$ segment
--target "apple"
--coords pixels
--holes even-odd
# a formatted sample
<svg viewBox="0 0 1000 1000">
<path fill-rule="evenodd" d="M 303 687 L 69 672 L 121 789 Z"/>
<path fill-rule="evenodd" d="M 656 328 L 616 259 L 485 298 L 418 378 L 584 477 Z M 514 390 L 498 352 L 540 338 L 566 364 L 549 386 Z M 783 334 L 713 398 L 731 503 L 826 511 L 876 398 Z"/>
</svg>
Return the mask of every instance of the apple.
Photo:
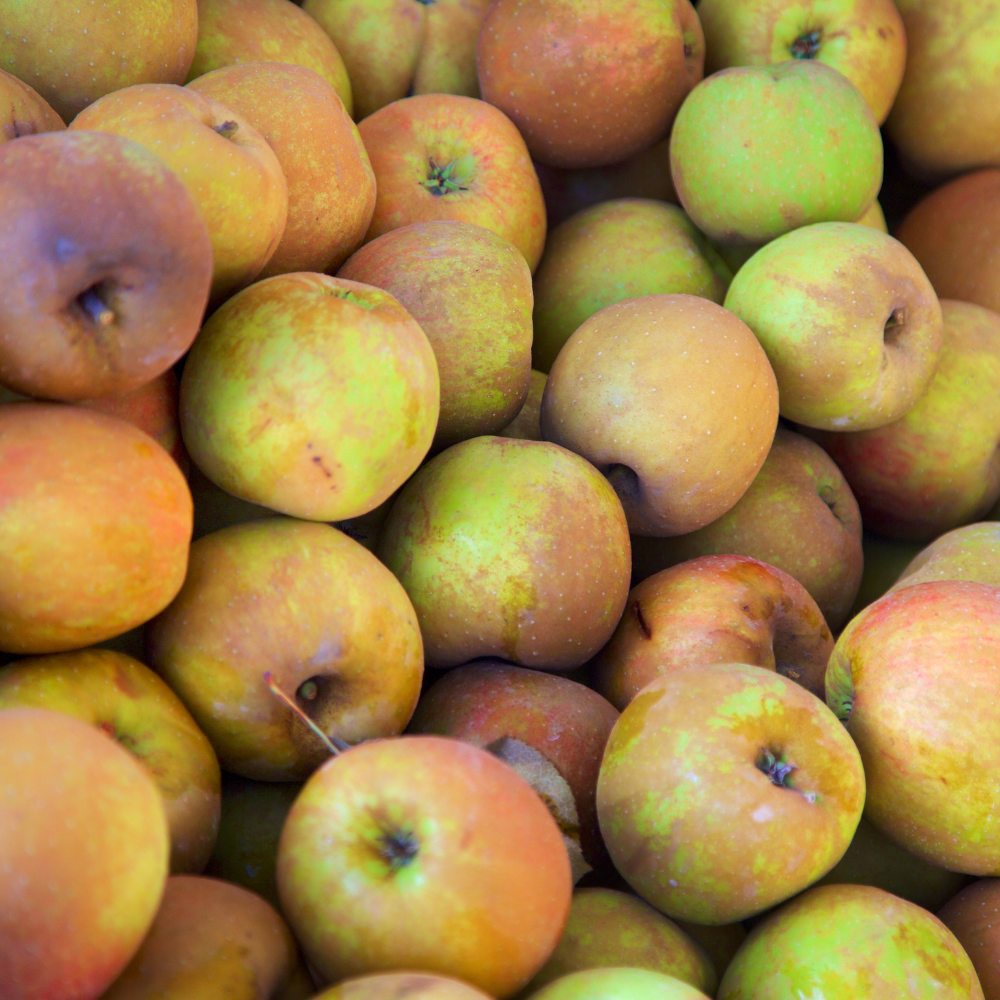
<svg viewBox="0 0 1000 1000">
<path fill-rule="evenodd" d="M 711 926 L 691 923 L 686 921 L 674 921 L 696 944 L 701 947 L 712 962 L 716 975 L 716 982 L 720 981 L 731 961 L 747 937 L 747 930 L 743 922 Z"/>
<path fill-rule="evenodd" d="M 517 415 L 525 400 L 531 375 L 533 279 L 522 254 L 511 242 L 480 226 L 457 221 L 445 220 L 416 223 L 390 231 L 363 246 L 336 272 L 338 277 L 386 289 L 408 310 L 427 335 L 434 350 L 441 386 L 440 413 L 432 447 L 437 450 L 479 435 L 497 433 Z"/>
<path fill-rule="evenodd" d="M 620 967 L 581 970 L 564 976 L 531 995 L 527 1000 L 617 1000 L 622 997 L 631 1000 L 708 1000 L 705 994 L 682 980 L 649 969 Z"/>
<path fill-rule="evenodd" d="M 941 352 L 943 325 L 940 302 L 920 266 L 903 244 L 871 227 L 833 222 L 805 226 L 767 244 L 740 269 L 726 294 L 725 305 L 751 328 L 767 353 L 777 379 L 782 417 L 809 427 L 838 431 L 858 431 L 881 427 L 905 416 L 930 385 Z"/>
<path fill-rule="evenodd" d="M 898 420 L 884 427 L 847 434 L 819 433 L 816 438 L 842 470 L 857 499 L 865 526 L 883 536 L 925 543 L 954 528 L 983 517 L 1000 498 L 1000 465 L 995 457 L 1000 436 L 1000 314 L 970 303 L 942 300 L 944 335 L 940 357 L 929 386 L 915 404 Z"/>
<path fill-rule="evenodd" d="M 955 936 L 965 950 L 973 964 L 987 1000 L 994 1000 L 1000 993 L 1000 964 L 997 960 L 1000 937 L 998 930 L 997 914 L 1000 910 L 1000 880 L 992 878 L 979 880 L 958 893 L 939 910 L 938 917 Z"/>
<path fill-rule="evenodd" d="M 870 532 L 864 531 L 862 537 L 864 568 L 858 593 L 847 617 L 847 622 L 887 592 L 894 584 L 903 570 L 921 549 L 921 544 L 883 538 Z"/>
<path fill-rule="evenodd" d="M 755 558 L 789 574 L 810 593 L 831 629 L 838 630 L 845 623 L 862 578 L 863 565 L 861 517 L 856 500 L 836 464 L 816 443 L 779 425 L 764 463 L 745 493 L 727 513 L 696 531 L 666 538 L 633 537 L 633 581 L 638 582 L 669 566 L 705 555 L 738 554 Z"/>
<path fill-rule="evenodd" d="M 499 657 L 519 665 L 552 670 L 569 670 L 582 665 L 608 640 L 621 615 L 629 587 L 630 549 L 623 507 L 605 478 L 584 459 L 551 443 L 484 436 L 454 445 L 423 466 L 403 487 L 384 525 L 376 554 L 400 580 L 413 602 L 422 634 L 428 667 L 452 667 L 482 656 Z"/>
<path fill-rule="evenodd" d="M 498 432 L 498 436 L 525 440 L 542 441 L 540 421 L 541 402 L 547 378 L 545 373 L 532 369 L 530 375 L 528 393 L 523 405 L 512 421 Z"/>
<path fill-rule="evenodd" d="M 419 693 L 423 667 L 421 640 L 412 606 L 399 583 L 366 549 L 329 525 L 273 517 L 223 529 L 192 543 L 188 575 L 177 598 L 146 629 L 150 664 L 179 695 L 214 746 L 224 770 L 259 780 L 302 780 L 329 756 L 327 747 L 266 685 L 266 673 L 328 737 L 351 743 L 401 732 L 412 715 Z"/>
<path fill-rule="evenodd" d="M 332 521 L 358 516 L 378 506 L 413 473 L 431 446 L 439 411 L 439 378 L 432 346 L 418 324 L 391 294 L 367 285 L 306 271 L 265 279 L 238 293 L 209 318 L 188 355 L 181 380 L 180 413 L 183 440 L 193 460 L 212 481 L 237 497 L 299 518 Z"/>
<path fill-rule="evenodd" d="M 152 997 L 224 997 L 228 1000 L 305 1000 L 316 992 L 301 960 L 289 928 L 273 907 L 248 890 L 220 880 L 192 875 L 175 875 L 167 880 L 160 907 L 149 931 L 133 958 L 101 1000 L 148 1000 Z"/>
<path fill-rule="evenodd" d="M 884 997 L 904 997 L 919 1000 L 983 1000 L 983 993 L 967 953 L 943 923 L 921 907 L 876 888 L 865 886 L 833 885 L 811 889 L 785 905 L 754 929 L 732 962 L 720 986 L 717 1000 L 747 1000 L 765 996 L 779 1000 L 822 997 L 826 1000 L 873 1000 Z"/>
<path fill-rule="evenodd" d="M 671 176 L 681 204 L 696 226 L 715 242 L 735 245 L 764 243 L 804 225 L 832 221 L 854 222 L 878 195 L 883 167 L 882 143 L 875 118 L 859 91 L 840 73 L 818 62 L 791 60 L 771 66 L 735 67 L 711 75 L 693 90 L 676 117 L 670 140 Z"/>
<path fill-rule="evenodd" d="M 360 245 L 369 225 L 375 205 L 375 178 L 360 136 L 340 98 L 328 82 L 307 68 L 273 62 L 258 62 L 224 67 L 193 79 L 186 87 L 215 99 L 239 113 L 265 138 L 281 165 L 288 186 L 288 213 L 286 225 L 277 247 L 258 277 L 298 271 L 331 272 Z"/>
<path fill-rule="evenodd" d="M 328 982 L 372 972 L 418 970 L 459 978 L 501 1000 L 515 994 L 550 956 L 566 923 L 571 897 L 570 862 L 559 829 L 542 800 L 520 776 L 489 753 L 463 741 L 431 736 L 411 736 L 367 742 L 330 759 L 307 781 L 287 818 L 278 848 L 278 884 L 282 907 L 311 965 Z"/>
<path fill-rule="evenodd" d="M 192 500 L 184 478 L 176 463 L 153 439 L 129 423 L 82 407 L 30 402 L 0 404 L 0 553 L 0 650 L 18 654 L 59 652 L 84 647 L 123 633 L 149 620 L 173 600 L 184 580 L 192 528 Z"/>
<path fill-rule="evenodd" d="M 267 62 L 297 65 L 315 71 L 337 92 L 349 116 L 352 110 L 351 82 L 344 61 L 327 32 L 308 14 L 289 0 L 198 0 L 198 37 L 193 61 L 187 76 L 187 82 L 222 67 Z"/>
<path fill-rule="evenodd" d="M 110 650 L 92 649 L 19 660 L 0 668 L 0 709 L 28 707 L 57 711 L 89 723 L 133 753 L 148 769 L 164 799 L 171 840 L 170 868 L 173 873 L 202 872 L 215 844 L 220 814 L 220 767 L 210 744 L 176 694 L 151 670 L 130 656 Z"/>
<path fill-rule="evenodd" d="M 551 957 L 524 989 L 523 995 L 531 996 L 543 987 L 565 975 L 587 969 L 625 967 L 653 970 L 682 981 L 711 996 L 718 984 L 718 978 L 706 953 L 672 921 L 635 896 L 609 889 L 591 888 L 575 890 L 566 927 Z"/>
<path fill-rule="evenodd" d="M 346 979 L 317 995 L 313 1000 L 491 1000 L 485 993 L 454 978 L 419 972 L 400 972 L 375 974 Z"/>
<path fill-rule="evenodd" d="M 302 9 L 314 18 L 335 42 L 345 62 L 352 84 L 356 117 L 359 121 L 392 102 L 411 95 L 446 93 L 476 98 L 480 97 L 475 58 L 476 41 L 488 0 L 436 0 L 432 3 L 404 4 L 389 0 L 303 0 Z"/>
<path fill-rule="evenodd" d="M 715 663 L 744 663 L 774 670 L 822 698 L 825 669 L 835 643 L 819 608 L 802 586 L 791 576 L 768 564 L 741 555 L 709 555 L 683 562 L 646 578 L 630 591 L 626 610 L 612 638 L 592 662 L 595 688 L 622 711 L 648 683 L 664 673 Z"/>
<path fill-rule="evenodd" d="M 919 583 L 937 580 L 964 580 L 1000 586 L 1000 523 L 992 520 L 965 525 L 942 534 L 915 554 L 898 575 L 890 590 L 896 590 Z"/>
<path fill-rule="evenodd" d="M 871 205 L 856 221 L 857 224 L 868 226 L 884 233 L 888 233 L 888 228 L 885 216 L 879 201 L 875 200 Z"/>
<path fill-rule="evenodd" d="M 907 38 L 902 19 L 892 0 L 842 0 L 818 6 L 809 0 L 751 0 L 736 4 L 720 0 L 701 0 L 697 10 L 705 34 L 706 72 L 711 73 L 733 66 L 772 65 L 787 60 L 815 60 L 840 72 L 861 92 L 879 124 L 885 121 L 902 81 L 907 53 Z"/>
<path fill-rule="evenodd" d="M 146 84 L 120 89 L 102 98 L 77 115 L 68 127 L 112 133 L 132 139 L 158 155 L 181 179 L 194 198 L 207 225 L 213 252 L 212 302 L 216 305 L 258 276 L 278 245 L 287 221 L 288 190 L 280 162 L 259 132 L 241 115 L 209 97 L 175 84 Z"/>
<path fill-rule="evenodd" d="M 607 476 L 621 500 L 633 535 L 674 535 L 696 530 L 728 511 L 749 486 L 767 456 L 777 424 L 778 393 L 774 375 L 762 348 L 746 325 L 716 303 L 690 295 L 661 293 L 608 305 L 583 322 L 564 345 L 550 370 L 541 405 L 542 436 L 583 456 Z"/>
<path fill-rule="evenodd" d="M 134 390 L 161 374 L 187 351 L 198 332 L 208 297 L 213 257 L 206 226 L 190 193 L 156 155 L 121 137 L 64 130 L 24 136 L 19 141 L 0 144 L 0 200 L 19 207 L 0 221 L 0 382 L 25 395 L 71 400 Z"/>
<path fill-rule="evenodd" d="M 448 671 L 422 694 L 407 731 L 462 739 L 493 751 L 498 741 L 517 740 L 543 755 L 569 787 L 578 821 L 576 830 L 563 831 L 573 838 L 591 867 L 604 867 L 608 863 L 597 825 L 595 798 L 598 771 L 607 738 L 619 715 L 613 706 L 595 691 L 568 678 L 488 659 L 480 660 Z"/>
<path fill-rule="evenodd" d="M 0 69 L 0 105 L 9 108 L 0 127 L 0 144 L 27 135 L 62 130 L 66 127 L 64 122 L 45 100 L 30 86 L 4 70 Z"/>
<path fill-rule="evenodd" d="M 577 213 L 550 232 L 535 279 L 533 366 L 547 373 L 563 345 L 585 320 L 607 305 L 650 294 L 685 293 L 722 303 L 732 275 L 726 264 L 679 207 L 649 199 L 625 198 L 605 201 Z"/>
<path fill-rule="evenodd" d="M 1000 36 L 1000 11 L 991 4 L 984 5 L 977 0 L 954 0 L 943 7 L 934 0 L 894 0 L 904 23 L 907 39 L 907 62 L 902 84 L 885 127 L 908 169 L 931 180 L 981 167 L 996 165 L 1000 149 L 996 138 L 1000 124 L 1000 90 L 996 74 L 995 47 Z"/>
<path fill-rule="evenodd" d="M 197 539 L 220 529 L 241 523 L 279 516 L 276 511 L 235 497 L 218 487 L 194 464 L 189 464 L 188 480 L 193 500 L 193 539 Z"/>
<path fill-rule="evenodd" d="M 485 13 L 477 43 L 477 66 L 482 97 L 508 115 L 522 133 L 534 160 L 553 167 L 570 168 L 597 167 L 619 162 L 655 144 L 665 136 L 685 96 L 703 78 L 704 44 L 698 17 L 688 0 L 606 0 L 602 4 L 583 0 L 494 0 Z"/>
<path fill-rule="evenodd" d="M 752 916 L 796 894 L 827 872 L 842 857 L 854 833 L 865 801 L 865 775 L 856 747 L 831 710 L 806 689 L 779 674 L 746 664 L 730 663 L 673 671 L 652 681 L 626 706 L 608 741 L 598 780 L 597 805 L 601 831 L 615 866 L 640 896 L 665 915 L 697 923 L 726 924 Z"/>
<path fill-rule="evenodd" d="M 9 1000 L 97 1000 L 136 952 L 156 914 L 168 872 L 169 835 L 162 797 L 147 770 L 135 757 L 87 723 L 59 713 L 29 707 L 0 710 L 0 757 L 5 763 L 0 783 L 0 982 Z"/>
<path fill-rule="evenodd" d="M 508 117 L 491 105 L 473 98 L 446 94 L 426 94 L 395 101 L 360 121 L 359 131 L 376 175 L 377 193 L 376 206 L 366 239 L 370 240 L 409 223 L 448 219 L 481 225 L 514 244 L 521 251 L 533 273 L 539 262 L 546 235 L 545 208 L 538 179 L 521 135 Z"/>
<path fill-rule="evenodd" d="M 58 0 L 46 6 L 44 17 L 36 5 L 27 6 L 20 0 L 0 0 L 0 23 L 5 27 L 0 36 L 0 65 L 37 91 L 66 123 L 88 105 L 108 93 L 136 84 L 151 83 L 182 84 L 194 57 L 198 28 L 198 0 L 130 0 L 125 5 L 119 0 L 92 0 L 86 5 Z"/>
</svg>

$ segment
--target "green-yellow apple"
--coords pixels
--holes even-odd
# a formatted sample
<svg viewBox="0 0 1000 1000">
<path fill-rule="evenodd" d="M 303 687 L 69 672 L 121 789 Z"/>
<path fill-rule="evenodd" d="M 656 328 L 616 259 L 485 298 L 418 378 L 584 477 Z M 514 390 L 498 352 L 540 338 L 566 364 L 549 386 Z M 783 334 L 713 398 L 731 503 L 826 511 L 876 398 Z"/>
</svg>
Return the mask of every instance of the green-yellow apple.
<svg viewBox="0 0 1000 1000">
<path fill-rule="evenodd" d="M 581 324 L 600 309 L 623 300 L 654 294 L 684 293 L 699 296 L 721 304 L 732 274 L 720 256 L 679 207 L 650 199 L 628 198 L 603 202 L 579 212 L 551 231 L 535 279 L 533 364 L 539 371 L 548 372 L 563 345 Z"/>
<path fill-rule="evenodd" d="M 914 584 L 936 580 L 968 580 L 1000 587 L 1000 523 L 992 520 L 963 526 L 941 535 L 919 551 L 901 571 L 890 589 L 897 590 Z"/>
<path fill-rule="evenodd" d="M 31 707 L 60 712 L 90 723 L 126 748 L 145 764 L 162 794 L 170 831 L 172 873 L 202 872 L 215 844 L 220 814 L 220 771 L 215 752 L 179 698 L 154 672 L 130 656 L 110 650 L 92 649 L 19 660 L 0 668 L 0 708 Z"/>
<path fill-rule="evenodd" d="M 478 225 L 451 220 L 416 223 L 393 230 L 364 245 L 337 271 L 337 277 L 376 286 L 391 293 L 419 323 L 434 349 L 441 386 L 440 412 L 433 447 L 436 451 L 472 437 L 497 433 L 519 413 L 528 392 L 532 345 L 532 277 L 521 251 L 506 239 Z"/>
<path fill-rule="evenodd" d="M 880 427 L 899 419 L 910 410 L 930 385 L 941 352 L 943 325 L 940 301 L 919 264 L 902 243 L 873 228 L 852 223 L 830 222 L 805 226 L 767 244 L 742 267 L 730 285 L 724 304 L 751 328 L 763 346 L 777 378 L 781 416 L 806 426 L 835 431 L 857 431 Z"/>
<path fill-rule="evenodd" d="M 862 523 L 857 503 L 838 466 L 816 443 L 779 425 L 765 461 L 750 486 L 733 507 L 721 517 L 694 532 L 666 538 L 633 538 L 633 581 L 638 582 L 667 567 L 704 555 L 735 553 L 763 561 L 795 578 L 816 602 L 831 629 L 838 630 L 846 621 L 862 576 Z"/>
<path fill-rule="evenodd" d="M 282 908 L 311 966 L 327 981 L 374 972 L 420 970 L 459 978 L 501 1000 L 515 994 L 551 955 L 566 922 L 571 899 L 570 862 L 558 826 L 539 796 L 515 771 L 485 751 L 463 741 L 424 735 L 374 741 L 352 748 L 329 760 L 307 781 L 286 820 L 278 849 L 278 882 Z"/>
<path fill-rule="evenodd" d="M 770 65 L 793 59 L 814 60 L 841 72 L 862 94 L 880 125 L 886 118 L 902 82 L 907 52 L 907 37 L 900 14 L 892 0 L 752 0 L 734 3 L 723 0 L 700 0 L 698 11 L 705 37 L 707 74 L 733 66 Z"/>
<path fill-rule="evenodd" d="M 869 787 L 864 814 L 878 827 L 913 854 L 931 864 L 974 875 L 1000 874 L 1000 794 L 994 776 L 1000 754 L 994 738 L 1000 718 L 1000 704 L 991 694 L 1000 680 L 1000 588 L 986 584 L 950 580 L 921 583 L 888 593 L 852 619 L 838 639 L 826 675 L 826 697 L 860 750 Z"/>
<path fill-rule="evenodd" d="M 0 404 L 0 553 L 0 650 L 22 654 L 58 652 L 87 646 L 126 632 L 150 619 L 174 599 L 184 580 L 192 529 L 192 499 L 183 475 L 170 455 L 150 437 L 128 422 L 80 407 L 30 402 Z"/>
<path fill-rule="evenodd" d="M 824 675 L 834 640 L 819 608 L 799 582 L 777 568 L 742 555 L 708 555 L 689 560 L 649 576 L 630 591 L 626 610 L 612 638 L 592 662 L 595 687 L 621 711 L 651 680 L 667 672 L 716 663 L 746 663 L 775 671 L 822 697 Z"/>
<path fill-rule="evenodd" d="M 671 175 L 682 206 L 698 228 L 715 241 L 725 244 L 761 244 L 806 224 L 833 221 L 852 222 L 861 216 L 878 194 L 882 179 L 883 149 L 877 122 L 861 94 L 842 74 L 820 63 L 792 60 L 772 66 L 736 67 L 713 74 L 694 89 L 676 117 L 670 140 Z"/>
<path fill-rule="evenodd" d="M 613 967 L 582 970 L 566 975 L 530 995 L 526 1000 L 626 1000 L 708 1000 L 706 994 L 681 980 L 650 969 L 623 967 Z"/>
<path fill-rule="evenodd" d="M 42 9 L 18 0 L 0 0 L 0 65 L 36 90 L 67 123 L 91 102 L 111 92 L 140 83 L 182 84 L 194 57 L 198 28 L 198 0 L 90 0 L 89 4 L 57 2 Z"/>
<path fill-rule="evenodd" d="M 422 467 L 404 486 L 390 512 L 376 551 L 380 559 L 398 576 L 414 604 L 422 633 L 428 667 L 448 667 L 490 655 L 539 669 L 569 670 L 584 664 L 610 637 L 624 609 L 630 570 L 630 549 L 623 507 L 605 478 L 584 459 L 551 443 L 483 436 L 452 446 Z"/>
<path fill-rule="evenodd" d="M 666 135 L 685 96 L 703 78 L 704 44 L 699 19 L 688 0 L 495 0 L 486 11 L 477 43 L 477 66 L 482 97 L 508 114 L 523 135 L 534 160 L 553 167 L 570 168 L 596 167 L 618 162 L 654 145 Z"/>
<path fill-rule="evenodd" d="M 825 432 L 814 435 L 842 470 L 858 502 L 865 527 L 883 536 L 927 543 L 945 532 L 983 517 L 1000 498 L 1000 464 L 996 455 L 1000 438 L 1000 314 L 973 304 L 944 299 L 941 303 L 945 334 L 938 365 L 925 392 L 899 420 L 875 429 L 843 434 Z"/>
<path fill-rule="evenodd" d="M 213 98 L 242 115 L 266 139 L 281 165 L 288 187 L 288 217 L 279 245 L 260 273 L 260 278 L 297 271 L 325 272 L 336 268 L 359 246 L 369 226 L 375 203 L 375 177 L 359 134 L 331 84 L 307 68 L 273 62 L 260 62 L 224 67 L 190 81 L 187 87 Z"/>
<path fill-rule="evenodd" d="M 0 69 L 0 103 L 5 109 L 4 117 L 0 121 L 0 144 L 27 135 L 61 130 L 66 127 L 64 122 L 46 101 L 31 87 L 10 73 Z"/>
<path fill-rule="evenodd" d="M 476 41 L 488 0 L 436 0 L 416 6 L 399 0 L 304 0 L 303 10 L 314 18 L 333 39 L 344 59 L 352 83 L 356 120 L 360 120 L 392 102 L 411 95 L 446 93 L 476 98 L 480 97 L 475 58 Z"/>
<path fill-rule="evenodd" d="M 183 441 L 193 460 L 212 481 L 237 497 L 300 518 L 329 521 L 355 517 L 376 508 L 413 473 L 431 446 L 439 411 L 439 378 L 432 345 L 418 324 L 391 294 L 370 286 L 308 271 L 267 278 L 238 293 L 208 319 L 187 358 L 181 380 L 180 412 Z"/>
<path fill-rule="evenodd" d="M 371 553 L 330 525 L 272 517 L 223 529 L 192 543 L 188 575 L 176 600 L 146 629 L 149 662 L 183 700 L 215 748 L 224 770 L 261 780 L 302 780 L 329 756 L 325 745 L 270 689 L 264 676 L 269 672 L 277 686 L 329 737 L 350 743 L 400 733 L 407 724 L 418 699 L 423 669 L 421 639 L 413 609 L 400 584 Z"/>
<path fill-rule="evenodd" d="M 880 1000 L 891 997 L 912 1000 L 983 1000 L 983 993 L 968 955 L 943 923 L 921 907 L 870 886 L 832 885 L 811 889 L 779 909 L 754 929 L 724 975 L 717 1000 L 814 1000 Z"/>
<path fill-rule="evenodd" d="M 87 108 L 72 120 L 69 129 L 89 129 L 130 138 L 153 152 L 177 174 L 193 196 L 208 227 L 213 256 L 212 300 L 217 303 L 254 280 L 277 248 L 287 221 L 288 189 L 280 163 L 265 139 L 243 116 L 210 97 L 174 84 L 145 84 L 114 91 Z"/>
<path fill-rule="evenodd" d="M 906 167 L 931 180 L 985 166 L 997 166 L 1000 150 L 1000 77 L 997 73 L 996 52 L 1000 39 L 1000 9 L 993 3 L 980 0 L 952 0 L 944 5 L 936 0 L 894 0 L 904 23 L 907 39 L 907 60 L 902 85 L 885 126 Z"/>
<path fill-rule="evenodd" d="M 867 210 L 856 220 L 857 224 L 871 227 L 880 230 L 881 232 L 888 233 L 888 228 L 884 213 L 878 200 L 875 200 Z"/>
<path fill-rule="evenodd" d="M 973 303 L 1000 312 L 1000 281 L 998 274 L 1000 251 L 1000 169 L 992 168 L 972 172 L 940 186 L 918 202 L 901 221 L 895 235 L 916 257 L 940 297 Z"/>
<path fill-rule="evenodd" d="M 212 271 L 212 250 L 206 225 L 191 194 L 161 159 L 127 138 L 63 130 L 23 136 L 19 141 L 0 144 L 0 201 L 17 209 L 6 212 L 0 222 L 0 382 L 26 395 L 67 400 L 132 391 L 161 374 L 187 351 L 199 330 L 208 297 Z"/>
<path fill-rule="evenodd" d="M 162 902 L 147 936 L 127 967 L 100 1000 L 193 1000 L 198 997 L 232 1000 L 305 1000 L 315 992 L 288 926 L 272 906 L 246 889 L 217 879 L 190 875 L 175 875 L 167 880 Z"/>
<path fill-rule="evenodd" d="M 481 225 L 511 242 L 521 251 L 533 273 L 540 259 L 546 235 L 545 208 L 540 186 L 522 136 L 508 117 L 488 103 L 468 97 L 444 94 L 426 94 L 398 100 L 362 120 L 358 129 L 370 157 L 377 184 L 376 206 L 366 239 L 371 240 L 391 230 L 416 222 L 449 219 Z"/>
<path fill-rule="evenodd" d="M 672 921 L 634 895 L 603 888 L 575 890 L 566 927 L 551 957 L 526 986 L 522 995 L 530 997 L 544 986 L 565 975 L 586 969 L 624 967 L 652 970 L 685 982 L 712 996 L 719 980 L 708 957 L 702 949 Z"/>
<path fill-rule="evenodd" d="M 463 739 L 492 751 L 498 740 L 517 740 L 542 754 L 569 786 L 575 808 L 578 828 L 562 831 L 577 842 L 589 864 L 597 868 L 607 863 L 597 824 L 595 793 L 600 760 L 610 731 L 619 716 L 617 710 L 597 692 L 568 678 L 486 659 L 450 670 L 423 693 L 408 727 L 410 733 L 426 733 Z"/>
<path fill-rule="evenodd" d="M 401 972 L 397 973 L 379 973 L 346 979 L 317 995 L 313 1000 L 491 1000 L 485 993 L 459 980 L 448 977 L 419 972 Z"/>
<path fill-rule="evenodd" d="M 938 917 L 956 937 L 969 956 L 976 970 L 986 1000 L 996 1000 L 1000 995 L 1000 924 L 996 916 L 1000 911 L 1000 879 L 980 879 L 958 893 L 939 910 Z"/>
<path fill-rule="evenodd" d="M 597 806 L 601 830 L 615 866 L 638 894 L 665 915 L 698 923 L 725 924 L 756 914 L 796 894 L 827 872 L 842 857 L 855 831 L 865 800 L 865 776 L 857 748 L 832 711 L 805 688 L 776 673 L 746 664 L 719 664 L 670 672 L 649 683 L 625 708 L 608 741 L 598 781 Z"/>
<path fill-rule="evenodd" d="M 202 75 L 225 66 L 265 62 L 292 64 L 310 69 L 327 81 L 341 99 L 348 115 L 352 112 L 351 82 L 344 61 L 327 32 L 310 16 L 290 0 L 198 0 L 198 38 L 193 61 L 187 77 L 188 82 Z"/>
<path fill-rule="evenodd" d="M 521 408 L 512 421 L 498 432 L 498 436 L 526 440 L 541 441 L 540 411 L 542 398 L 547 378 L 545 373 L 532 369 L 530 375 L 528 394 Z"/>
<path fill-rule="evenodd" d="M 595 313 L 572 334 L 553 363 L 543 396 L 541 411 L 542 436 L 585 457 L 607 476 L 621 499 L 632 534 L 660 536 L 694 531 L 728 511 L 752 483 L 771 446 L 778 419 L 778 389 L 768 359 L 750 329 L 732 313 L 706 299 L 684 294 L 657 294 L 615 303 Z"/>
<path fill-rule="evenodd" d="M 0 781 L 0 980 L 4 997 L 14 1000 L 96 1000 L 123 969 L 141 943 L 157 912 L 168 871 L 169 835 L 162 797 L 146 769 L 136 758 L 88 724 L 63 714 L 32 708 L 0 710 L 0 757 L 5 763 Z"/>
</svg>

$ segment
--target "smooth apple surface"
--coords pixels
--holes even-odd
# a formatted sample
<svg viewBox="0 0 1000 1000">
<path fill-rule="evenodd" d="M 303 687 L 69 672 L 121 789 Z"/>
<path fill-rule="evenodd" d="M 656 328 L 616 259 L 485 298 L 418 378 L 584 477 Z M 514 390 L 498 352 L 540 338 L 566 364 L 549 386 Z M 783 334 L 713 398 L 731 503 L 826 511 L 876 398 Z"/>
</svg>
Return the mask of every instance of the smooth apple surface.
<svg viewBox="0 0 1000 1000">
<path fill-rule="evenodd" d="M 530 995 L 527 1000 L 615 1000 L 626 997 L 630 1000 L 707 1000 L 706 994 L 681 980 L 649 969 L 620 967 L 581 970 L 562 977 Z"/>
<path fill-rule="evenodd" d="M 914 555 L 898 575 L 890 589 L 897 590 L 914 584 L 936 580 L 968 580 L 1000 587 L 1000 523 L 992 520 L 963 526 L 941 535 Z"/>
<path fill-rule="evenodd" d="M 376 974 L 349 978 L 317 995 L 313 1000 L 490 1000 L 485 993 L 468 984 L 454 978 L 417 972 L 400 972 Z"/>
<path fill-rule="evenodd" d="M 44 99 L 31 87 L 10 73 L 0 69 L 0 102 L 6 109 L 3 118 L 0 122 L 0 143 L 5 143 L 21 136 L 65 129 L 65 123 Z"/>
</svg>

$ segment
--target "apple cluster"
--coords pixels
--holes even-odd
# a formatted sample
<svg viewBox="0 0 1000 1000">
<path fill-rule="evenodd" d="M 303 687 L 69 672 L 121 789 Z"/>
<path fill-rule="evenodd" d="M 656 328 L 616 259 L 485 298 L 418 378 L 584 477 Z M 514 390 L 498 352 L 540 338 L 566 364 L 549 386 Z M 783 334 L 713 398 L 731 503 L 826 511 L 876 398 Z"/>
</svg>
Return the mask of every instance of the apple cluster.
<svg viewBox="0 0 1000 1000">
<path fill-rule="evenodd" d="M 1000 1000 L 1000 5 L 974 0 L 424 0 L 0 0 L 0 1000 Z"/>
</svg>

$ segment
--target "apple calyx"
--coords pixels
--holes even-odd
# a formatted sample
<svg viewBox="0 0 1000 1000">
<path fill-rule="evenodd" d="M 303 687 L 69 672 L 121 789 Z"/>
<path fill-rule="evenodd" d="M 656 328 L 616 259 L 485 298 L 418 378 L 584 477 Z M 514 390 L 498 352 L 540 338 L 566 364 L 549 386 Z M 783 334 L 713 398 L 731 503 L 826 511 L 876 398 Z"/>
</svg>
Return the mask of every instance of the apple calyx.
<svg viewBox="0 0 1000 1000">
<path fill-rule="evenodd" d="M 218 125 L 213 127 L 218 134 L 224 138 L 229 139 L 238 131 L 239 127 L 238 121 L 228 120 Z"/>
<path fill-rule="evenodd" d="M 330 753 L 335 756 L 344 750 L 348 749 L 350 745 L 338 738 L 328 736 L 275 681 L 271 672 L 267 671 L 263 676 L 264 681 L 270 691 L 292 711 L 294 715 L 308 727 L 321 741 Z M 298 696 L 308 701 L 315 699 L 319 692 L 318 685 L 310 678 L 300 686 L 297 692 Z"/>
<path fill-rule="evenodd" d="M 906 324 L 906 312 L 905 308 L 900 307 L 893 309 L 885 323 L 883 335 L 885 343 L 891 345 L 898 341 L 900 335 L 904 329 Z"/>
<path fill-rule="evenodd" d="M 386 832 L 379 837 L 380 855 L 394 873 L 405 867 L 416 857 L 419 848 L 415 836 L 408 830 L 400 829 Z"/>
<path fill-rule="evenodd" d="M 814 59 L 819 51 L 823 33 L 821 28 L 805 32 L 795 39 L 790 48 L 791 56 L 796 59 Z"/>
<path fill-rule="evenodd" d="M 101 298 L 98 286 L 94 285 L 88 288 L 76 297 L 76 302 L 91 321 L 98 326 L 107 327 L 114 323 L 116 319 L 115 313 Z"/>
<path fill-rule="evenodd" d="M 771 782 L 778 787 L 791 787 L 788 779 L 792 772 L 796 770 L 796 766 L 781 760 L 780 756 L 769 750 L 764 750 L 756 764 L 757 768 L 767 775 Z"/>
<path fill-rule="evenodd" d="M 855 694 L 852 669 L 849 660 L 836 648 L 829 661 L 825 677 L 826 699 L 828 706 L 842 723 L 847 724 L 853 711 Z"/>
<path fill-rule="evenodd" d="M 432 157 L 429 161 L 429 175 L 427 179 L 421 182 L 434 196 L 441 196 L 458 191 L 468 190 L 467 187 L 460 185 L 453 175 L 456 167 L 456 161 L 452 161 L 445 165 L 438 165 Z"/>
</svg>

